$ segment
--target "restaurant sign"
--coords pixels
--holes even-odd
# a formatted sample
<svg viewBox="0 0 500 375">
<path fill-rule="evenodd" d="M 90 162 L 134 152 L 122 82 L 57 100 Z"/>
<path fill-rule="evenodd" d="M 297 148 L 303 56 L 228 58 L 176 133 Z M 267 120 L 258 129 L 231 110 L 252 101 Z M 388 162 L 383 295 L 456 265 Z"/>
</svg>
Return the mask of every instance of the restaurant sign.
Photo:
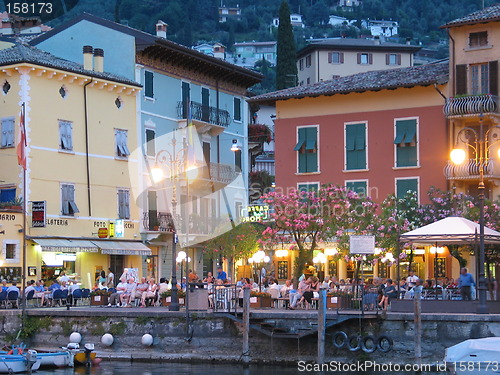
<svg viewBox="0 0 500 375">
<path fill-rule="evenodd" d="M 32 227 L 37 228 L 44 228 L 46 225 L 46 201 L 33 201 L 32 204 Z"/>
</svg>

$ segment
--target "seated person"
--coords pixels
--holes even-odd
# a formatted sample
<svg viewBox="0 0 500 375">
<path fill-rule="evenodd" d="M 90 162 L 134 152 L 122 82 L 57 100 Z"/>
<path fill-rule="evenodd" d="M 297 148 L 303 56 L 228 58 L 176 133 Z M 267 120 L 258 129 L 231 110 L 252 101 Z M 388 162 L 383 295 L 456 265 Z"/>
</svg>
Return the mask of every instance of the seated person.
<svg viewBox="0 0 500 375">
<path fill-rule="evenodd" d="M 27 285 L 24 291 L 24 295 L 27 296 L 32 290 L 35 291 L 35 280 L 31 280 L 29 281 L 28 281 Z M 34 298 L 34 295 L 33 296 Z"/>
<path fill-rule="evenodd" d="M 2 282 L 2 291 L 7 291 L 8 288 L 7 284 L 7 280 L 3 279 Z"/>
<path fill-rule="evenodd" d="M 158 286 L 156 283 L 154 278 L 151 278 L 148 283 L 148 288 L 144 291 L 143 292 L 141 298 L 141 303 L 140 307 L 146 307 L 146 299 L 151 298 L 153 298 L 153 303 L 157 295 Z"/>
<path fill-rule="evenodd" d="M 130 299 L 131 303 L 136 299 L 141 300 L 142 298 L 143 293 L 148 290 L 149 284 L 146 278 L 147 277 L 142 277 L 141 280 L 141 282 L 136 285 L 135 291 Z"/>
<path fill-rule="evenodd" d="M 382 300 L 379 304 L 380 307 L 383 307 L 384 310 L 387 310 L 389 304 L 392 299 L 396 299 L 398 298 L 398 294 L 395 283 L 393 283 L 392 279 L 387 279 L 386 284 L 388 285 L 384 288 Z"/>
<path fill-rule="evenodd" d="M 119 282 L 116 288 L 116 292 L 111 294 L 109 298 L 109 302 L 108 307 L 114 306 L 118 306 L 120 303 L 120 297 L 127 289 L 127 284 L 126 279 L 125 277 L 121 277 Z"/>
<path fill-rule="evenodd" d="M 166 278 L 162 277 L 161 279 L 160 277 L 160 283 L 158 287 L 158 294 L 160 295 L 165 292 L 169 289 L 168 281 Z"/>
<path fill-rule="evenodd" d="M 52 300 L 53 294 L 55 290 L 61 289 L 61 285 L 59 284 L 57 280 L 54 280 L 52 285 L 50 286 L 45 294 L 44 298 L 42 298 L 42 306 L 45 298 Z M 46 303 L 52 305 L 52 301 L 48 302 Z"/>
<path fill-rule="evenodd" d="M 129 277 L 127 285 L 126 283 L 126 288 L 125 292 L 120 295 L 121 306 L 124 307 L 130 307 L 131 305 L 131 301 L 133 298 L 137 284 L 135 282 L 134 277 Z"/>
</svg>

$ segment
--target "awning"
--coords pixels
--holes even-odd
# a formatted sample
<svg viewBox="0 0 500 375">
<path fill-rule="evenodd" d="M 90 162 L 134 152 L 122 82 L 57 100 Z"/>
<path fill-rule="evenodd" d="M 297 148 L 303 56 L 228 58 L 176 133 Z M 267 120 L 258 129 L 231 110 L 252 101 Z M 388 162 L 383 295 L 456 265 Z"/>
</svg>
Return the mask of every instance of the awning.
<svg viewBox="0 0 500 375">
<path fill-rule="evenodd" d="M 101 254 L 122 255 L 142 255 L 147 256 L 152 255 L 152 250 L 142 243 L 138 241 L 134 242 L 130 241 L 129 242 L 123 241 L 108 241 L 93 241 L 93 243 L 101 249 Z"/>
<path fill-rule="evenodd" d="M 57 252 L 68 253 L 85 252 L 89 252 L 93 253 L 98 252 L 98 247 L 92 242 L 88 240 L 57 239 L 39 239 L 35 238 L 31 240 L 41 246 L 42 251 L 47 252 Z"/>
</svg>

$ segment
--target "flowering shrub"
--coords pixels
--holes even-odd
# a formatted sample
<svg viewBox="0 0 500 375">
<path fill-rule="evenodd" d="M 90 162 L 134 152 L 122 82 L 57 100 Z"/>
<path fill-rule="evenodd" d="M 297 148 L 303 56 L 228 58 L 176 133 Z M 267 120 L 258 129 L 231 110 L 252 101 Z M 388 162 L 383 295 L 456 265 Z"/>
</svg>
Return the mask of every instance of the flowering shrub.
<svg viewBox="0 0 500 375">
<path fill-rule="evenodd" d="M 112 293 L 110 292 L 106 289 L 98 289 L 96 290 L 92 290 L 90 293 L 90 295 L 91 297 L 96 296 L 107 296 L 109 297 Z"/>
<path fill-rule="evenodd" d="M 164 298 L 169 297 L 172 295 L 172 291 L 170 290 L 168 290 L 162 293 L 161 293 L 160 297 Z M 177 293 L 178 298 L 184 298 L 186 294 L 184 290 L 179 289 L 178 288 Z"/>
<path fill-rule="evenodd" d="M 263 292 L 251 291 L 250 293 L 250 297 L 256 297 L 267 298 L 271 298 L 271 294 L 269 293 Z"/>
</svg>

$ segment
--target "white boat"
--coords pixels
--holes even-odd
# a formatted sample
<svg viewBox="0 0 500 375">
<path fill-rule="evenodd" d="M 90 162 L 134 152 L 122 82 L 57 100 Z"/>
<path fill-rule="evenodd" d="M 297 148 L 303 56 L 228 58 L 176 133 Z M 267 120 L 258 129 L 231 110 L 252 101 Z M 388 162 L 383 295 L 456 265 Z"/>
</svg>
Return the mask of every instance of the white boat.
<svg viewBox="0 0 500 375">
<path fill-rule="evenodd" d="M 479 339 L 470 339 L 453 346 L 446 349 L 444 360 L 448 369 L 452 375 L 489 375 L 500 374 L 500 337 L 491 337 Z"/>
<path fill-rule="evenodd" d="M 31 371 L 35 371 L 39 369 L 41 362 L 40 358 L 37 357 L 37 352 L 33 350 L 29 350 L 26 354 L 0 354 L 0 373 L 5 373 L 9 374 L 14 373 L 22 373 Z"/>
<path fill-rule="evenodd" d="M 74 367 L 74 354 L 72 350 L 61 350 L 63 351 L 49 352 L 40 352 L 39 350 L 37 354 L 41 361 L 40 367 L 44 368 L 49 367 Z"/>
</svg>

